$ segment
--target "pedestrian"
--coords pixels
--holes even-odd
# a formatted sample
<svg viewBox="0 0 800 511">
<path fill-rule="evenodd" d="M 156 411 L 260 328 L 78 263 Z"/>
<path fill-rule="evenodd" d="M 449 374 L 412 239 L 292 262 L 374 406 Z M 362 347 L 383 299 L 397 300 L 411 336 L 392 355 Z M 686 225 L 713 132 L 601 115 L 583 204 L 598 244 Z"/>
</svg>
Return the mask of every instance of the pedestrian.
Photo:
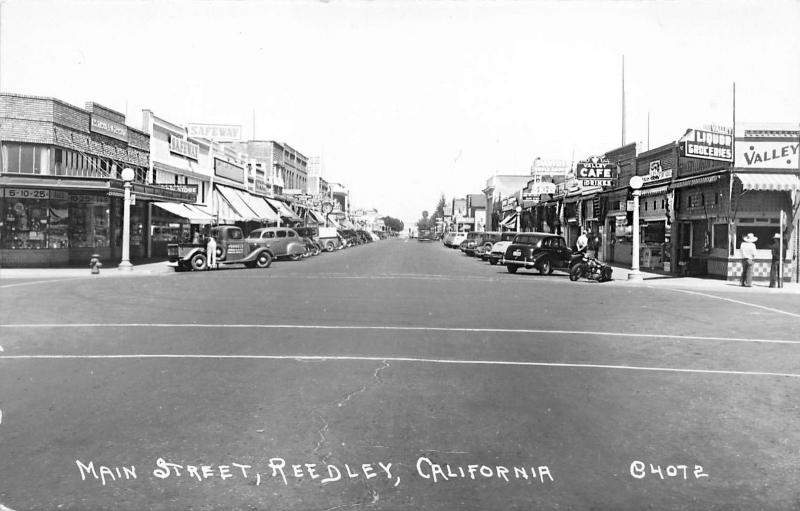
<svg viewBox="0 0 800 511">
<path fill-rule="evenodd" d="M 582 230 L 581 233 L 576 242 L 576 251 L 579 253 L 585 253 L 587 249 L 588 245 L 588 238 L 585 230 Z"/>
<path fill-rule="evenodd" d="M 785 250 L 781 253 L 781 233 L 776 233 L 773 238 L 772 244 L 770 246 L 772 256 L 771 260 L 770 277 L 770 281 L 769 288 L 782 287 L 782 277 L 780 274 L 780 262 L 783 255 L 785 259 Z"/>
<path fill-rule="evenodd" d="M 593 248 L 594 252 L 594 257 L 599 258 L 599 254 L 601 247 L 602 243 L 602 239 L 599 231 L 596 231 L 593 236 L 592 241 Z"/>
<path fill-rule="evenodd" d="M 211 269 L 212 267 L 215 268 L 217 264 L 217 254 L 216 252 L 217 248 L 217 244 L 213 234 L 208 237 L 206 248 L 207 250 L 207 256 L 208 268 Z"/>
<path fill-rule="evenodd" d="M 740 247 L 742 262 L 742 269 L 741 286 L 746 287 L 751 287 L 753 275 L 753 267 L 756 256 L 756 247 L 755 243 L 758 239 L 753 233 L 749 233 L 744 237 Z"/>
</svg>

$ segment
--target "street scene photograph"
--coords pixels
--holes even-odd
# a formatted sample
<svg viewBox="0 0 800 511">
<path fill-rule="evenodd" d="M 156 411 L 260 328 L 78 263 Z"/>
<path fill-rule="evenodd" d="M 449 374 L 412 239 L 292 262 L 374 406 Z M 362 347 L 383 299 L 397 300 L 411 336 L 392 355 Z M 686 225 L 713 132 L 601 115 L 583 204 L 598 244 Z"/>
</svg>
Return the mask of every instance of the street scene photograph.
<svg viewBox="0 0 800 511">
<path fill-rule="evenodd" d="M 800 60 L 800 3 L 794 0 L 673 1 L 350 0 L 0 0 L 0 511 L 189 510 L 284 511 L 507 510 L 800 510 Z"/>
</svg>

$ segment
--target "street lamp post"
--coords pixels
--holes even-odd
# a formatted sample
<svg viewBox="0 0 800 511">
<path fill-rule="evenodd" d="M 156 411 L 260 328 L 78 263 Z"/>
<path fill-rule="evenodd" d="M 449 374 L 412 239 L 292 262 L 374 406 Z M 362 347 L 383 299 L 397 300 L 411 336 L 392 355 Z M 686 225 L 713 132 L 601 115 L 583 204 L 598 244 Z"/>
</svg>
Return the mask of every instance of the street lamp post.
<svg viewBox="0 0 800 511">
<path fill-rule="evenodd" d="M 633 199 L 633 215 L 632 238 L 632 259 L 631 270 L 628 275 L 628 280 L 638 281 L 642 280 L 642 275 L 639 268 L 640 261 L 639 248 L 640 243 L 639 220 L 639 198 L 641 194 L 641 188 L 644 180 L 639 176 L 633 176 L 630 180 L 629 184 L 632 189 Z"/>
<path fill-rule="evenodd" d="M 519 205 L 515 208 L 516 214 L 517 212 L 516 219 L 516 232 L 519 233 L 520 231 L 520 216 L 522 209 Z"/>
<path fill-rule="evenodd" d="M 132 168 L 126 168 L 122 170 L 122 178 L 124 182 L 124 198 L 123 221 L 122 250 L 122 259 L 118 267 L 119 270 L 132 270 L 133 266 L 130 261 L 130 213 L 132 180 L 134 179 L 135 174 Z"/>
</svg>

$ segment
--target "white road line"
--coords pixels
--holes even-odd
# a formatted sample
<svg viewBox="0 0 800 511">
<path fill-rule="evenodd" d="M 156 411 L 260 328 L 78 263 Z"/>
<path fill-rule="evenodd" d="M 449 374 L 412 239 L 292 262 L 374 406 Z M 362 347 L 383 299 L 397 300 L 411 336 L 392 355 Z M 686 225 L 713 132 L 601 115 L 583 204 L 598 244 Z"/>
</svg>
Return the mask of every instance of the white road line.
<svg viewBox="0 0 800 511">
<path fill-rule="evenodd" d="M 91 276 L 85 277 L 74 277 L 57 279 L 39 280 L 13 284 L 0 285 L 0 289 L 3 289 L 17 287 L 33 285 L 49 283 L 60 282 L 75 280 L 84 280 L 91 279 Z M 1 507 L 0 511 L 2 511 Z"/>
<path fill-rule="evenodd" d="M 695 295 L 721 300 L 730 302 L 751 307 L 763 309 L 772 312 L 786 315 L 798 318 L 800 318 L 800 314 L 785 311 L 761 305 L 743 301 L 695 291 L 671 288 L 663 288 L 678 292 Z"/>
<path fill-rule="evenodd" d="M 683 373 L 784 377 L 800 378 L 800 374 L 767 372 L 677 368 L 617 365 L 538 362 L 487 360 L 434 359 L 424 358 L 374 356 L 376 357 L 358 356 L 292 355 L 214 355 L 192 354 L 130 354 L 122 355 L 0 355 L 0 360 L 94 360 L 98 359 L 113 360 L 136 359 L 196 359 L 267 360 L 326 361 L 403 362 L 457 365 L 485 365 L 508 366 L 622 370 Z"/>
<path fill-rule="evenodd" d="M 51 324 L 0 324 L 0 328 L 57 328 L 61 329 L 68 328 L 172 328 L 229 329 L 287 329 L 310 330 L 356 330 L 379 331 L 408 331 L 474 333 L 540 334 L 621 337 L 655 339 L 697 340 L 706 341 L 738 342 L 780 344 L 800 344 L 800 340 L 744 338 L 702 336 L 594 331 L 527 329 L 520 329 L 437 327 L 335 325 L 243 324 L 149 323 L 55 323 Z"/>
</svg>

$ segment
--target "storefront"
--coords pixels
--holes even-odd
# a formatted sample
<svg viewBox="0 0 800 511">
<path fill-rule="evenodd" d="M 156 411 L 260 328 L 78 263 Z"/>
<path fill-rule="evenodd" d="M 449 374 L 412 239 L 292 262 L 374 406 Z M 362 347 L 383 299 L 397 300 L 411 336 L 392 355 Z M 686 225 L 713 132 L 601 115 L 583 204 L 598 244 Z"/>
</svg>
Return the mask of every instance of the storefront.
<svg viewBox="0 0 800 511">
<path fill-rule="evenodd" d="M 4 267 L 37 267 L 60 266 L 87 262 L 93 253 L 100 255 L 102 260 L 114 260 L 121 256 L 122 237 L 123 195 L 122 181 L 102 180 L 35 179 L 4 176 L 0 180 L 0 209 L 2 216 L 0 223 L 0 260 Z M 147 245 L 149 241 L 150 202 L 154 200 L 190 200 L 191 197 L 172 191 L 137 183 L 132 187 L 136 201 L 131 205 L 130 256 L 134 259 L 147 257 Z"/>
</svg>

